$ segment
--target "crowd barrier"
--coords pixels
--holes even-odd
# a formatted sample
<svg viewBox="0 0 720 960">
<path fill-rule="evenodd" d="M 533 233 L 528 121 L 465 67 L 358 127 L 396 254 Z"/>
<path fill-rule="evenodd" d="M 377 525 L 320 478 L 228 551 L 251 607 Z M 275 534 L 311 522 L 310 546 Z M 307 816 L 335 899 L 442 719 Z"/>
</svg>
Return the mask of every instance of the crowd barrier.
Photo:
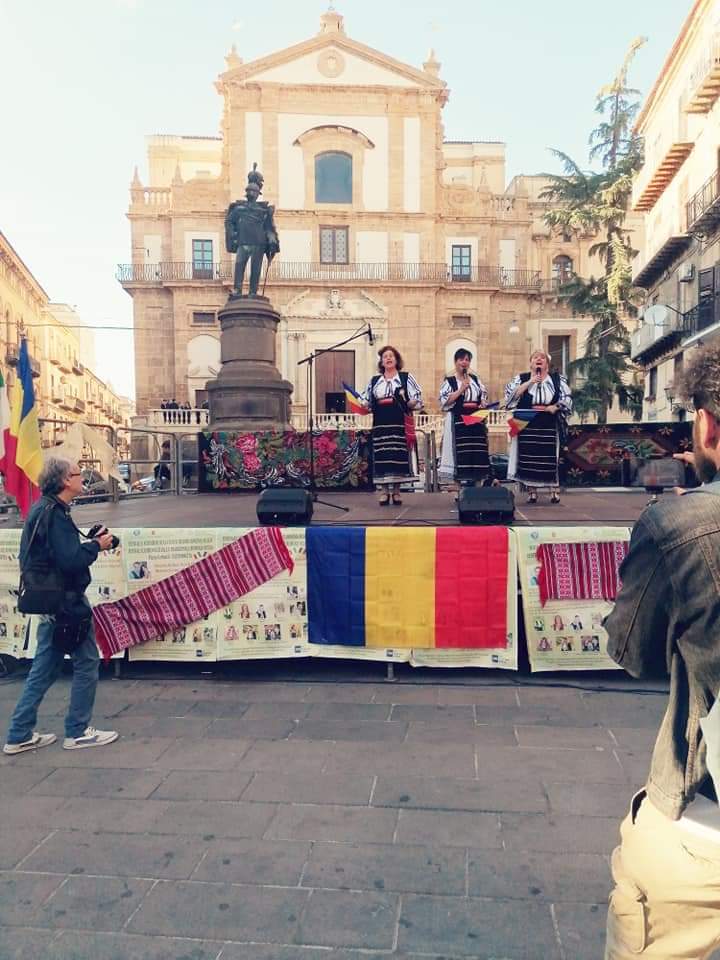
<svg viewBox="0 0 720 960">
<path fill-rule="evenodd" d="M 496 647 L 347 646 L 310 643 L 308 635 L 308 572 L 306 539 L 315 528 L 285 528 L 282 533 L 296 563 L 292 574 L 283 574 L 203 620 L 127 651 L 130 661 L 220 661 L 308 657 L 355 659 L 410 663 L 415 666 L 518 669 L 520 642 L 525 642 L 532 671 L 607 670 L 616 666 L 606 654 L 607 637 L 601 622 L 613 605 L 607 600 L 549 600 L 541 607 L 538 589 L 537 547 L 543 542 L 595 542 L 627 540 L 630 532 L 627 526 L 606 527 L 548 527 L 506 528 L 508 537 L 504 643 Z M 178 529 L 129 528 L 117 530 L 121 545 L 115 550 L 101 554 L 92 568 L 93 580 L 88 592 L 92 605 L 120 599 L 172 574 L 220 548 L 246 532 L 246 528 L 216 528 Z M 33 657 L 37 617 L 26 617 L 17 611 L 19 529 L 0 531 L 0 652 L 20 659 Z M 483 527 L 444 528 L 443 537 L 464 536 Z M 482 607 L 475 602 L 471 613 L 479 635 L 484 624 Z M 408 531 L 427 528 L 393 528 L 399 545 Z M 458 623 L 463 619 L 462 589 L 458 590 Z M 444 560 L 437 554 L 437 577 L 443 574 Z M 463 620 L 463 637 L 474 635 Z"/>
</svg>

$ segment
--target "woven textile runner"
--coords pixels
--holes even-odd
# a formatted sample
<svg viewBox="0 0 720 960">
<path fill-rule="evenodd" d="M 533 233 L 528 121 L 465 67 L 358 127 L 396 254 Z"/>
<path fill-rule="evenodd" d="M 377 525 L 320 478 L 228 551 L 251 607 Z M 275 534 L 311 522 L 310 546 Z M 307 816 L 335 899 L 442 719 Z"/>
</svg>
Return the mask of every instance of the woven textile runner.
<svg viewBox="0 0 720 960">
<path fill-rule="evenodd" d="M 125 649 L 161 636 L 168 632 L 194 622 L 248 593 L 286 570 L 292 572 L 294 564 L 279 527 L 260 527 L 210 555 L 171 576 L 116 602 L 96 606 L 93 611 L 97 644 L 105 660 Z"/>
<path fill-rule="evenodd" d="M 620 566 L 629 549 L 628 541 L 593 543 L 550 543 L 539 545 L 536 556 L 540 568 L 538 583 L 541 604 L 544 606 L 548 599 L 565 600 L 594 599 L 614 600 L 621 587 Z"/>
</svg>

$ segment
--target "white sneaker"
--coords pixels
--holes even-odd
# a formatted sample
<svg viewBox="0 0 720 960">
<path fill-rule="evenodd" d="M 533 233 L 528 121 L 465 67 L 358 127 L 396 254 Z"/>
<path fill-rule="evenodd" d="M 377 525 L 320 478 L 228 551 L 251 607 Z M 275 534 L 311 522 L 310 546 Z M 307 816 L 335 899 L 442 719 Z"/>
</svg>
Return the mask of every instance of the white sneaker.
<svg viewBox="0 0 720 960">
<path fill-rule="evenodd" d="M 15 744 L 6 743 L 3 748 L 3 753 L 9 755 L 15 755 L 26 751 L 38 749 L 50 745 L 57 740 L 56 734 L 41 734 L 35 731 L 29 739 L 23 742 Z"/>
<path fill-rule="evenodd" d="M 108 745 L 118 739 L 119 734 L 115 731 L 105 731 L 99 730 L 89 725 L 81 736 L 74 738 L 66 737 L 63 742 L 63 749 L 79 749 L 88 747 Z"/>
</svg>

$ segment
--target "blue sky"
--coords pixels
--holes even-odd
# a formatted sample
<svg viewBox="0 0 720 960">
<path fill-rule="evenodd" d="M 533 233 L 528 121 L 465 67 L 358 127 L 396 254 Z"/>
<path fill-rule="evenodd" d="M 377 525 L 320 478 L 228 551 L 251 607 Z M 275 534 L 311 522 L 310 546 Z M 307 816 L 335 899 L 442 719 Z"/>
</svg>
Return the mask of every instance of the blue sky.
<svg viewBox="0 0 720 960">
<path fill-rule="evenodd" d="M 225 66 L 223 58 L 233 42 L 246 62 L 316 34 L 325 3 L 308 0 L 270 0 L 253 8 L 236 0 L 44 0 L 0 0 L 0 89 L 4 90 L 0 136 L 0 226 L 53 300 L 76 304 L 87 324 L 131 325 L 131 301 L 113 278 L 116 263 L 129 261 L 128 186 L 135 163 L 144 172 L 144 136 L 152 133 L 217 134 L 222 103 L 212 83 Z M 444 112 L 445 139 L 489 139 L 507 142 L 508 176 L 556 169 L 547 147 L 555 146 L 585 161 L 596 92 L 610 79 L 631 40 L 640 34 L 649 37 L 632 66 L 631 82 L 645 94 L 649 90 L 691 6 L 691 0 L 575 0 L 566 4 L 544 0 L 461 0 L 443 5 L 429 0 L 389 3 L 385 0 L 337 0 L 349 36 L 418 67 L 433 46 L 452 94 Z M 97 332 L 98 373 L 124 392 L 133 390 L 131 332 Z"/>
</svg>

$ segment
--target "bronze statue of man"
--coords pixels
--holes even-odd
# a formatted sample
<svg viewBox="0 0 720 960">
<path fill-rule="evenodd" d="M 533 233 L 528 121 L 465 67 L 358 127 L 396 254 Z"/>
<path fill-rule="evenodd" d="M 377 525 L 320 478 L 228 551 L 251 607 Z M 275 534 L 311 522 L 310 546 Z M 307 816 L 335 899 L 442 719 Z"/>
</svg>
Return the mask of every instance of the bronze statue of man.
<svg viewBox="0 0 720 960">
<path fill-rule="evenodd" d="M 273 217 L 275 208 L 267 202 L 258 200 L 264 183 L 263 175 L 257 170 L 257 164 L 253 164 L 253 169 L 248 175 L 248 182 L 246 188 L 246 201 L 233 201 L 228 208 L 225 219 L 226 246 L 228 251 L 236 254 L 233 289 L 230 295 L 231 300 L 241 297 L 245 271 L 250 260 L 250 271 L 248 291 L 248 297 L 257 297 L 264 256 L 268 258 L 268 268 L 273 258 L 279 251 L 279 240 Z"/>
</svg>

